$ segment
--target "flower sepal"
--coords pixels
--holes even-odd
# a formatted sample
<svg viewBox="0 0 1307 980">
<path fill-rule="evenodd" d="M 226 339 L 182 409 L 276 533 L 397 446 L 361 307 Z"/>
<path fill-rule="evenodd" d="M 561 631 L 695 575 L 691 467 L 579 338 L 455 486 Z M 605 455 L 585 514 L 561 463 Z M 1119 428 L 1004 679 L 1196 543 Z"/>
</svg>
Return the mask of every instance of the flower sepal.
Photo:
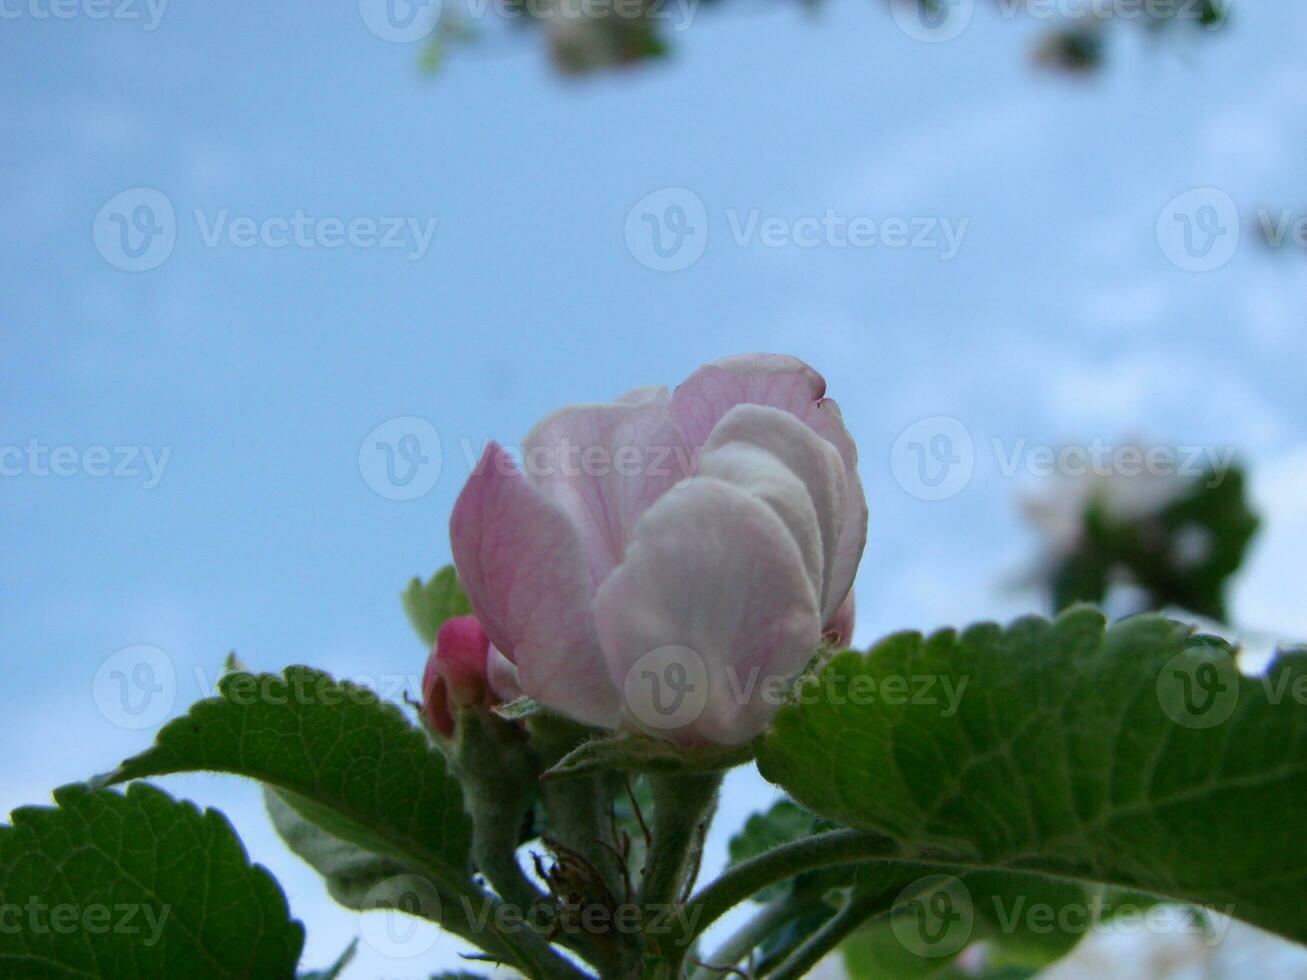
<svg viewBox="0 0 1307 980">
<path fill-rule="evenodd" d="M 592 738 L 578 744 L 542 774 L 541 779 L 563 779 L 604 772 L 653 773 L 688 773 L 721 771 L 752 761 L 754 753 L 751 744 L 732 746 L 715 745 L 685 746 L 644 736 L 620 733 L 616 735 Z"/>
</svg>

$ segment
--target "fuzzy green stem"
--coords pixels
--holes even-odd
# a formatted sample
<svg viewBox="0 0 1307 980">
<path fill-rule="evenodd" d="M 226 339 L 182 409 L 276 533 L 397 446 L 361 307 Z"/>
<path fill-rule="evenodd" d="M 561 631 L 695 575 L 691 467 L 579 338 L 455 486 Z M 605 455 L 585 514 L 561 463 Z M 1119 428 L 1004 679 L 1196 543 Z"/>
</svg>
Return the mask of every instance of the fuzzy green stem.
<svg viewBox="0 0 1307 980">
<path fill-rule="evenodd" d="M 709 956 L 704 959 L 693 975 L 692 980 L 715 980 L 730 970 L 785 923 L 797 914 L 806 906 L 807 902 L 796 902 L 792 896 L 787 896 L 765 906 L 726 940 Z"/>
<path fill-rule="evenodd" d="M 600 876 L 612 904 L 625 901 L 624 873 L 613 850 L 617 842 L 611 840 L 610 812 L 612 804 L 612 795 L 602 775 L 541 779 L 538 784 L 550 835 L 585 860 Z M 528 721 L 532 744 L 542 770 L 547 770 L 590 735 L 587 729 L 565 719 L 549 716 L 538 716 Z"/>
<path fill-rule="evenodd" d="M 484 893 L 469 893 L 467 897 L 486 902 L 490 906 L 487 922 L 491 924 L 491 935 L 495 938 L 488 942 L 478 944 L 495 956 L 502 955 L 496 944 L 502 944 L 522 966 L 526 968 L 527 975 L 540 980 L 591 980 L 590 976 L 568 961 L 558 953 L 541 937 L 529 929 L 500 929 L 495 925 L 498 911 L 502 903 L 494 896 Z"/>
<path fill-rule="evenodd" d="M 654 803 L 652 841 L 641 883 L 641 903 L 647 914 L 658 915 L 679 901 L 686 889 L 692 886 L 691 878 L 697 865 L 707 827 L 716 804 L 722 773 L 713 771 L 686 773 L 649 775 L 648 780 Z"/>
<path fill-rule="evenodd" d="M 524 742 L 513 726 L 476 707 L 460 710 L 457 720 L 457 738 L 446 745 L 452 766 L 461 783 L 466 807 L 473 821 L 472 855 L 477 867 L 502 898 L 524 912 L 545 898 L 522 870 L 515 853 L 522 824 L 530 804 L 530 792 L 535 777 Z"/>
<path fill-rule="evenodd" d="M 807 871 L 843 863 L 888 862 L 934 868 L 991 868 L 969 856 L 937 854 L 928 855 L 905 855 L 901 846 L 891 838 L 858 830 L 836 830 L 790 842 L 734 866 L 691 898 L 673 924 L 676 930 L 667 949 L 680 949 L 682 957 L 698 935 L 727 911 L 768 885 L 789 879 Z"/>
<path fill-rule="evenodd" d="M 686 945 L 722 915 L 766 886 L 794 877 L 805 871 L 847 862 L 904 860 L 900 846 L 891 838 L 856 830 L 836 830 L 800 839 L 777 847 L 733 866 L 689 900 L 684 921 L 694 923 L 693 928 L 686 928 L 680 937 L 682 945 Z"/>
<path fill-rule="evenodd" d="M 806 975 L 811 969 L 853 931 L 873 916 L 888 911 L 893 902 L 893 898 L 880 893 L 859 895 L 856 890 L 845 905 L 814 933 L 805 940 L 768 976 L 769 980 L 795 980 Z"/>
</svg>

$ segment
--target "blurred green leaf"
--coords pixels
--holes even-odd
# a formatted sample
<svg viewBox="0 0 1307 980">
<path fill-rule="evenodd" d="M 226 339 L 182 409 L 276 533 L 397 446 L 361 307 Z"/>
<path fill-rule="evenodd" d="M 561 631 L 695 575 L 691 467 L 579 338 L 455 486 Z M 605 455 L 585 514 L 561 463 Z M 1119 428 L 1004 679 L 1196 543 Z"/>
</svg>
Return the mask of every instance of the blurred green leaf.
<svg viewBox="0 0 1307 980">
<path fill-rule="evenodd" d="M 419 577 L 414 577 L 401 596 L 406 613 L 425 646 L 429 648 L 435 643 L 441 625 L 450 618 L 472 614 L 471 606 L 458 580 L 456 572 L 451 564 L 439 570 L 424 584 Z"/>
</svg>

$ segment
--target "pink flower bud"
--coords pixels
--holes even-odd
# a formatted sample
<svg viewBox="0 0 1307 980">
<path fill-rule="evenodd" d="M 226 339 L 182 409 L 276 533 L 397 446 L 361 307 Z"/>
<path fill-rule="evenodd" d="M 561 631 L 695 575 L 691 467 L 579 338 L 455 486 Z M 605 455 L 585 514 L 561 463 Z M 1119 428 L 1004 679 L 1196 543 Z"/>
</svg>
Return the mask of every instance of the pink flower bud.
<svg viewBox="0 0 1307 980">
<path fill-rule="evenodd" d="M 489 649 L 489 639 L 474 615 L 451 618 L 440 627 L 436 643 L 427 661 L 423 679 L 423 710 L 434 728 L 447 738 L 454 734 L 455 710 L 481 704 L 488 706 L 495 701 L 487 680 L 487 660 Z"/>
<path fill-rule="evenodd" d="M 516 673 L 515 686 L 540 703 L 589 725 L 633 730 L 682 743 L 742 744 L 766 728 L 778 705 L 776 681 L 790 681 L 820 648 L 826 623 L 846 641 L 853 622 L 850 590 L 866 539 L 867 505 L 856 469 L 857 451 L 821 376 L 797 359 L 775 355 L 747 355 L 703 366 L 675 390 L 640 388 L 607 405 L 577 405 L 558 410 L 539 423 L 521 445 L 524 472 L 498 444 L 491 443 L 455 505 L 450 525 L 454 562 L 478 619 Z"/>
</svg>

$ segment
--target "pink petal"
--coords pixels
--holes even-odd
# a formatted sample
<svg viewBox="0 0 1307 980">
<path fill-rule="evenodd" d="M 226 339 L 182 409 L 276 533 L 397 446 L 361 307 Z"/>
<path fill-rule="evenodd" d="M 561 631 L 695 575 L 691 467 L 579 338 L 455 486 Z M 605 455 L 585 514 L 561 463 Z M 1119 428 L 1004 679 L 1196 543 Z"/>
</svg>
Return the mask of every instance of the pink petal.
<svg viewBox="0 0 1307 980">
<path fill-rule="evenodd" d="M 623 693 L 623 718 L 625 726 L 683 743 L 741 744 L 764 729 L 778 705 L 762 699 L 765 686 L 795 676 L 819 645 L 821 619 L 799 547 L 787 526 L 772 508 L 741 487 L 710 476 L 699 476 L 663 496 L 641 518 L 625 560 L 598 591 L 595 618 L 614 685 Z M 689 648 L 698 667 L 689 716 L 669 727 L 650 715 L 647 702 L 632 701 L 630 684 L 641 685 L 642 664 L 668 646 Z"/>
<path fill-rule="evenodd" d="M 585 723 L 614 727 L 618 716 L 618 699 L 604 668 L 593 618 L 593 587 L 578 532 L 560 506 L 528 483 L 499 444 L 491 443 L 457 500 L 451 519 L 451 542 L 455 566 L 472 605 L 491 642 L 517 666 L 522 690 L 535 699 Z"/>
<path fill-rule="evenodd" d="M 629 392 L 614 404 L 568 406 L 549 415 L 534 428 L 523 444 L 523 458 L 527 479 L 565 511 L 576 528 L 584 548 L 593 583 L 598 586 L 621 560 L 636 520 L 663 492 L 693 472 L 691 461 L 668 409 L 669 396 L 666 388 L 645 388 Z"/>
<path fill-rule="evenodd" d="M 862 485 L 857 473 L 857 452 L 835 400 L 824 397 L 827 385 L 821 375 L 798 359 L 786 355 L 752 354 L 729 358 L 701 367 L 676 389 L 671 398 L 670 410 L 692 452 L 705 444 L 713 428 L 737 404 L 757 404 L 782 409 L 796 416 L 835 447 L 844 463 L 846 480 L 845 511 L 831 572 L 826 606 L 837 605 L 851 586 L 866 543 L 867 509 Z"/>
</svg>

